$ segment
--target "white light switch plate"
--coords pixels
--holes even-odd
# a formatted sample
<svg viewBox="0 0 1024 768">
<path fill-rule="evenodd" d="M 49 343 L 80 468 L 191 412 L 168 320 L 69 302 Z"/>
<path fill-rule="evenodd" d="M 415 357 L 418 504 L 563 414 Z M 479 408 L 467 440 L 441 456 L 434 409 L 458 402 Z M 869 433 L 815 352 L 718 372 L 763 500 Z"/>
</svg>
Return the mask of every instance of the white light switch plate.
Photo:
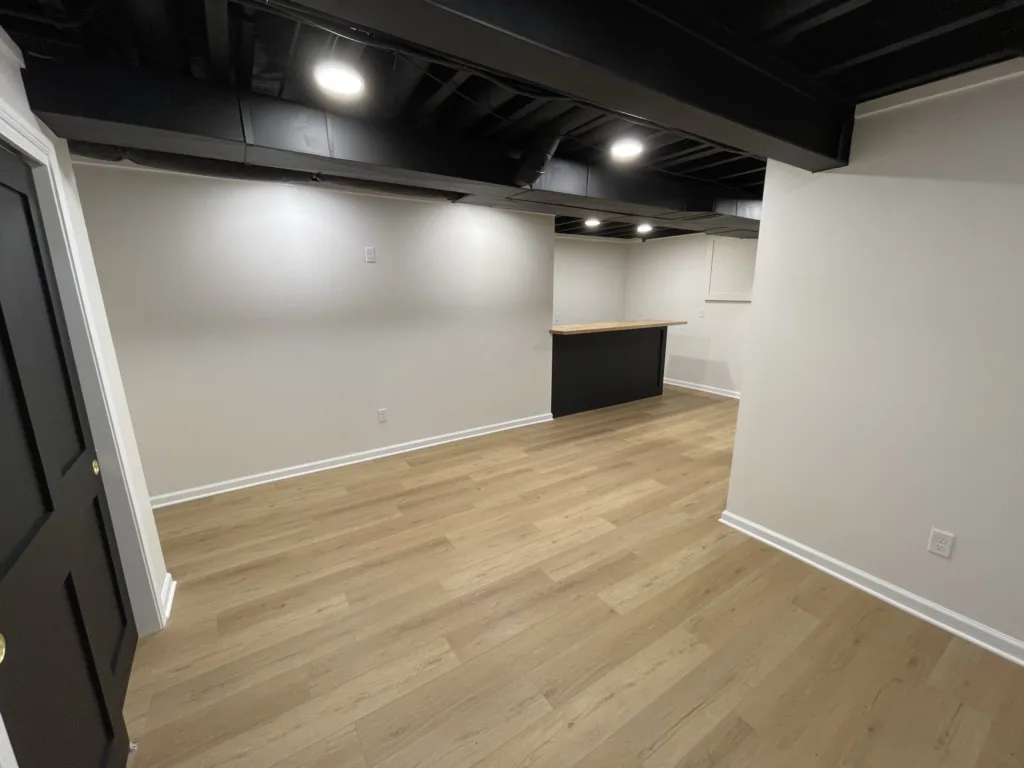
<svg viewBox="0 0 1024 768">
<path fill-rule="evenodd" d="M 377 256 L 375 247 L 371 246 L 367 246 L 364 251 L 366 263 L 377 263 Z"/>
</svg>

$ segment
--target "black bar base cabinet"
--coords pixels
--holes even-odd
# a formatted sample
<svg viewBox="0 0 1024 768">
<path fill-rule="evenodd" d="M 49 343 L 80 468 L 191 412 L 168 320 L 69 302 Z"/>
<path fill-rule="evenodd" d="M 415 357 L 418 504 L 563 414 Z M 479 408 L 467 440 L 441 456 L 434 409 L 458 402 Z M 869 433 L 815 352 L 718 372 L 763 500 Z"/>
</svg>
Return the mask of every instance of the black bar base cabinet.
<svg viewBox="0 0 1024 768">
<path fill-rule="evenodd" d="M 645 321 L 641 323 L 603 323 L 586 326 L 556 326 L 552 329 L 553 347 L 552 370 L 552 415 L 558 417 L 655 396 L 662 395 L 668 325 L 682 324 L 678 322 Z"/>
</svg>

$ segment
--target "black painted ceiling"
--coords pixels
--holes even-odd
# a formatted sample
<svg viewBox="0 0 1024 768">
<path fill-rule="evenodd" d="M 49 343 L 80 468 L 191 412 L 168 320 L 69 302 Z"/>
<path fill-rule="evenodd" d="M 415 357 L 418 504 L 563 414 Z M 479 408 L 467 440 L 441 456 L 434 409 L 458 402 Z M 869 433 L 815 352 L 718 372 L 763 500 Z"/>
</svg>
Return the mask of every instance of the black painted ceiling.
<svg viewBox="0 0 1024 768">
<path fill-rule="evenodd" d="M 726 196 L 757 199 L 762 193 L 765 159 L 678 131 L 659 128 L 550 91 L 391 41 L 384 43 L 356 28 L 344 37 L 334 33 L 349 27 L 323 24 L 293 12 L 302 4 L 217 0 L 20 0 L 0 6 L 0 21 L 31 61 L 98 62 L 182 74 L 374 121 L 399 123 L 426 132 L 486 139 L 516 152 L 543 136 L 562 137 L 555 156 L 588 163 L 606 162 L 609 142 L 626 134 L 644 139 L 648 150 L 637 165 L 659 176 L 713 183 Z M 838 103 L 852 104 L 1020 54 L 1024 37 L 1024 0 L 632 0 L 655 20 L 691 22 L 694 16 L 810 79 Z M 326 101 L 310 81 L 311 64 L 328 54 L 358 63 L 368 79 L 368 98 L 354 107 Z M 579 229 L 579 221 L 559 217 L 559 229 Z M 601 4 L 579 3 L 580 13 L 590 13 Z"/>
</svg>

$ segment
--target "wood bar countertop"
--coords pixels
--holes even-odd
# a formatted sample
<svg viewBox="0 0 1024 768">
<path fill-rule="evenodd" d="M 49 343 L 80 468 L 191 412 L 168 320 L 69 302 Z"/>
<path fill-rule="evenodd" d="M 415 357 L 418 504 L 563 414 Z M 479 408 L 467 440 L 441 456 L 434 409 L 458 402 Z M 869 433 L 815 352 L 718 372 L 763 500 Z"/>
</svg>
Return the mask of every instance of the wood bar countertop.
<svg viewBox="0 0 1024 768">
<path fill-rule="evenodd" d="M 550 330 L 551 335 L 572 335 L 660 327 L 682 325 L 687 324 L 687 321 L 641 319 L 639 320 L 604 322 L 581 324 L 555 325 Z"/>
</svg>

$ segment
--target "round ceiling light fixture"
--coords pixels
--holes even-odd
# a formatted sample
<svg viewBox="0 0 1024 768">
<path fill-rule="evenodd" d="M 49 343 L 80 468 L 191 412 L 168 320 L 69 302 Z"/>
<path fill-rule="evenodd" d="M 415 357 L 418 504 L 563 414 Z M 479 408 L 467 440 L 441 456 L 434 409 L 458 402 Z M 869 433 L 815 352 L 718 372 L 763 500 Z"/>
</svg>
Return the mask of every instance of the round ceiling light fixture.
<svg viewBox="0 0 1024 768">
<path fill-rule="evenodd" d="M 614 142 L 611 147 L 610 152 L 613 159 L 620 161 L 625 161 L 634 159 L 644 152 L 643 144 L 639 140 L 632 138 L 621 138 Z"/>
<path fill-rule="evenodd" d="M 594 228 L 600 225 L 601 221 L 595 218 L 589 218 L 584 222 L 586 227 L 590 228 Z"/>
<path fill-rule="evenodd" d="M 637 226 L 636 232 L 640 234 L 646 234 L 652 232 L 652 225 L 648 223 L 642 223 Z"/>
<path fill-rule="evenodd" d="M 321 62 L 314 70 L 314 79 L 323 90 L 333 95 L 349 98 L 359 97 L 365 89 L 365 81 L 361 74 L 354 68 L 346 64 L 334 61 Z"/>
</svg>

